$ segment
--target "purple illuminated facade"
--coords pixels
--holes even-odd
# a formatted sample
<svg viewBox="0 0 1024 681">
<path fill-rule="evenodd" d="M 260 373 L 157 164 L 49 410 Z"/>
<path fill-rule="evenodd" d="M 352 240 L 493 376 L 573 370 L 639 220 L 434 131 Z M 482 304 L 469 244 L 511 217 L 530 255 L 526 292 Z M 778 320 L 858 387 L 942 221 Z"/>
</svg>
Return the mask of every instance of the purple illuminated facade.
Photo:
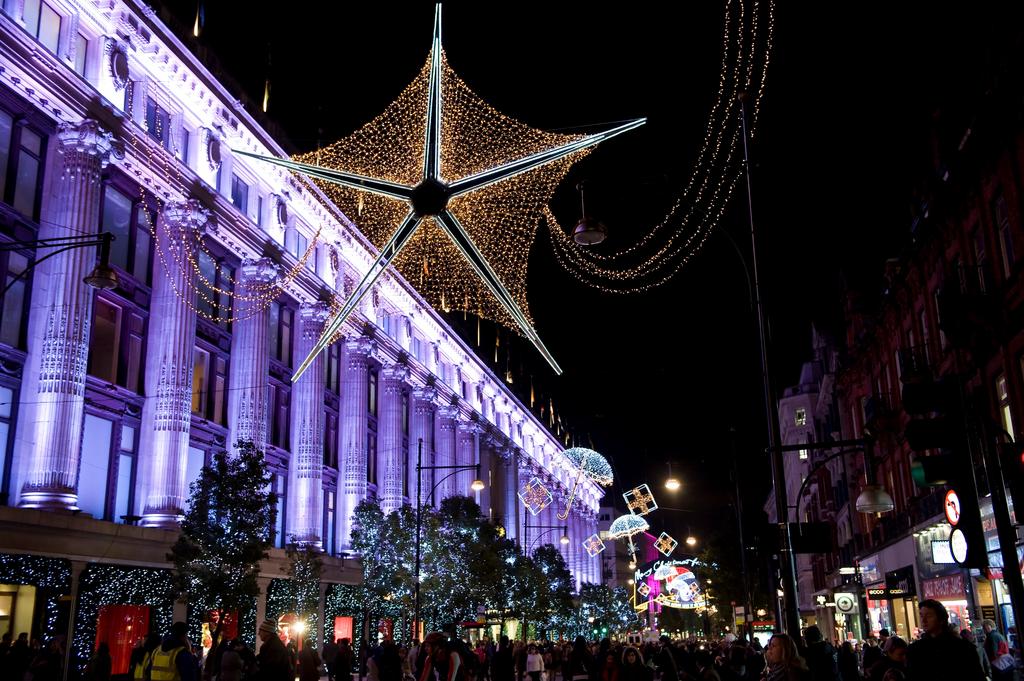
<svg viewBox="0 0 1024 681">
<path fill-rule="evenodd" d="M 535 521 L 553 525 L 575 477 L 558 441 L 398 274 L 390 271 L 347 324 L 342 337 L 293 385 L 290 376 L 319 334 L 327 315 L 324 291 L 344 296 L 371 263 L 373 249 L 354 224 L 316 190 L 275 167 L 231 156 L 230 147 L 279 156 L 285 152 L 149 9 L 138 2 L 74 0 L 4 0 L 0 14 L 0 240 L 7 242 L 114 232 L 111 258 L 121 285 L 101 292 L 82 283 L 98 260 L 95 248 L 77 248 L 46 259 L 20 280 L 15 277 L 49 251 L 0 251 L 0 273 L 10 285 L 0 300 L 0 532 L 0 554 L 69 559 L 71 595 L 89 563 L 166 569 L 166 552 L 198 471 L 213 453 L 245 437 L 263 445 L 280 497 L 278 546 L 291 537 L 326 551 L 325 583 L 353 583 L 359 572 L 343 557 L 350 544 L 350 514 L 361 500 L 375 496 L 386 511 L 415 502 L 417 445 L 422 440 L 424 464 L 482 464 L 484 491 L 471 491 L 472 472 L 451 477 L 434 494 L 435 503 L 452 494 L 469 494 L 512 537 L 522 540 L 523 510 L 516 491 L 533 476 L 542 479 L 558 500 Z M 584 481 L 576 495 L 568 522 L 570 544 L 560 547 L 577 584 L 601 581 L 600 560 L 588 557 L 581 542 L 596 531 L 601 488 Z M 280 296 L 234 322 L 216 321 L 233 313 L 231 296 L 188 294 L 197 275 L 239 295 L 254 295 L 296 268 Z M 279 572 L 284 552 L 277 550 L 264 572 L 263 590 Z M 202 233 L 207 248 L 196 250 L 169 235 Z M 303 264 L 300 259 L 320 229 L 315 249 Z M 423 471 L 424 498 L 436 479 Z M 263 598 L 257 604 L 257 622 L 266 614 Z"/>
</svg>

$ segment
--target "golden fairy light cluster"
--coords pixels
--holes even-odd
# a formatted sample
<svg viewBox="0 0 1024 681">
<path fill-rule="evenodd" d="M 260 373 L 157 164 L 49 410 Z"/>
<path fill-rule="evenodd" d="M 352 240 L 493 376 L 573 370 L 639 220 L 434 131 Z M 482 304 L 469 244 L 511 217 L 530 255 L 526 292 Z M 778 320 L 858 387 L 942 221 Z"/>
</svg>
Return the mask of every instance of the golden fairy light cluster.
<svg viewBox="0 0 1024 681">
<path fill-rule="evenodd" d="M 700 249 L 721 218 L 732 194 L 743 173 L 741 110 L 737 97 L 741 91 L 749 94 L 748 114 L 752 135 L 755 130 L 764 91 L 772 46 L 774 26 L 774 0 L 726 0 L 720 77 L 717 98 L 709 116 L 704 139 L 688 182 L 665 218 L 635 243 L 617 252 L 602 254 L 599 249 L 580 248 L 547 207 L 544 212 L 551 235 L 556 258 L 563 267 L 582 282 L 606 292 L 623 294 L 643 292 L 667 282 Z"/>
<path fill-rule="evenodd" d="M 549 198 L 570 166 L 588 152 L 581 151 L 533 170 L 450 200 L 449 206 L 527 317 L 531 319 L 527 298 L 527 263 L 539 220 L 544 216 Z M 443 62 L 442 93 L 441 175 L 446 183 L 573 141 L 582 137 L 539 131 L 504 115 L 476 96 L 448 65 Z M 416 186 L 422 178 L 430 64 L 430 57 L 414 81 L 376 118 L 351 135 L 320 150 L 296 156 L 293 160 Z M 446 311 L 465 310 L 518 331 L 518 327 L 486 288 L 454 245 L 430 218 L 426 220 L 394 262 L 398 269 L 432 306 Z M 383 246 L 409 209 L 405 202 L 317 180 L 322 189 L 377 247 Z"/>
</svg>

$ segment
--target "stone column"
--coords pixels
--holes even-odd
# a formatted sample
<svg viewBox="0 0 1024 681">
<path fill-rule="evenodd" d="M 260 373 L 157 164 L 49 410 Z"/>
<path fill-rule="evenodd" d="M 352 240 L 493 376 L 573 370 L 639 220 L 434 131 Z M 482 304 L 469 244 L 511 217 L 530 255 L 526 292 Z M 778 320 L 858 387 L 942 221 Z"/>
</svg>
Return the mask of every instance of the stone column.
<svg viewBox="0 0 1024 681">
<path fill-rule="evenodd" d="M 234 314 L 242 317 L 233 323 L 231 345 L 228 410 L 229 446 L 233 449 L 240 440 L 250 440 L 261 450 L 267 442 L 268 381 L 270 356 L 268 333 L 269 306 L 243 300 L 247 296 L 254 296 L 265 291 L 266 287 L 277 279 L 279 269 L 269 258 L 251 259 L 245 258 L 239 268 L 236 289 L 242 299 L 237 304 Z"/>
<path fill-rule="evenodd" d="M 493 500 L 497 498 L 493 494 L 493 488 L 499 482 L 498 465 L 496 458 L 492 456 L 490 447 L 486 446 L 483 434 L 478 432 L 476 439 L 477 459 L 480 464 L 480 476 L 485 486 L 483 490 L 475 492 L 476 499 L 482 510 L 482 515 L 493 522 L 498 510 L 493 507 Z"/>
<path fill-rule="evenodd" d="M 381 373 L 382 382 L 380 417 L 378 424 L 377 468 L 381 482 L 378 495 L 381 501 L 381 507 L 385 514 L 401 507 L 403 502 L 403 488 L 404 464 L 406 460 L 407 452 L 403 450 L 403 423 L 402 398 L 410 372 L 408 366 L 401 364 L 395 364 L 385 368 Z"/>
<path fill-rule="evenodd" d="M 518 497 L 518 492 L 521 485 L 518 474 L 518 464 L 514 451 L 507 448 L 504 452 L 505 481 L 504 490 L 504 506 L 503 513 L 507 536 L 514 541 L 520 537 L 519 526 L 519 520 L 522 504 Z"/>
<path fill-rule="evenodd" d="M 376 350 L 376 344 L 372 339 L 362 336 L 345 342 L 345 369 L 341 399 L 339 446 L 340 457 L 338 490 L 339 498 L 338 531 L 339 545 L 342 550 L 350 550 L 352 519 L 355 508 L 367 495 L 367 443 L 368 411 L 368 382 L 369 362 Z"/>
<path fill-rule="evenodd" d="M 436 456 L 436 466 L 454 466 L 456 453 L 456 434 L 459 411 L 456 405 L 438 407 L 435 436 Z M 438 485 L 433 498 L 434 506 L 439 508 L 443 500 L 458 493 L 455 481 L 457 476 L 451 476 Z M 442 469 L 435 471 L 435 480 L 441 480 L 452 473 L 452 469 Z"/>
<path fill-rule="evenodd" d="M 433 387 L 427 386 L 414 389 L 412 396 L 412 406 L 409 453 L 410 461 L 409 469 L 414 477 L 411 482 L 409 493 L 414 508 L 419 504 L 426 504 L 433 486 L 433 470 L 428 469 L 420 471 L 420 499 L 417 501 L 417 494 L 415 474 L 417 463 L 419 459 L 419 442 L 422 441 L 422 466 L 434 466 L 434 459 L 431 439 L 435 417 L 435 401 L 438 393 Z"/>
<path fill-rule="evenodd" d="M 20 496 L 21 507 L 56 509 L 77 509 L 77 493 L 84 414 L 84 395 L 92 313 L 93 291 L 82 281 L 95 267 L 97 255 L 96 247 L 81 247 L 59 253 L 41 263 L 35 271 L 30 326 L 35 332 L 31 338 L 24 372 L 36 389 L 34 394 L 25 394 L 23 399 L 32 406 L 21 421 L 31 431 L 30 442 L 25 442 L 23 483 Z M 41 221 L 38 239 L 73 237 L 95 234 L 100 223 L 101 173 L 108 163 L 111 153 L 120 154 L 120 147 L 96 121 L 86 119 L 77 124 L 60 124 L 57 133 L 57 146 L 63 157 L 61 177 L 51 183 L 56 197 L 48 219 Z M 47 249 L 38 255 L 53 253 L 53 249 Z"/>
<path fill-rule="evenodd" d="M 195 298 L 196 273 L 190 264 L 195 234 L 204 231 L 210 215 L 196 200 L 166 203 L 159 219 L 162 226 L 157 235 L 158 245 L 164 255 L 155 259 L 144 385 L 148 394 L 143 409 L 140 436 L 140 471 L 143 526 L 169 528 L 176 526 L 184 512 L 191 481 L 186 479 L 191 417 L 196 326 Z"/>
<path fill-rule="evenodd" d="M 477 451 L 477 435 L 480 429 L 475 421 L 459 421 L 457 425 L 455 465 L 464 466 L 471 466 L 478 462 Z M 454 477 L 455 483 L 455 493 L 476 499 L 476 493 L 472 490 L 471 485 L 476 476 L 476 471 L 472 469 L 467 469 L 458 472 Z"/>
<path fill-rule="evenodd" d="M 288 513 L 285 534 L 288 540 L 318 548 L 322 546 L 323 492 L 322 488 L 324 416 L 324 354 L 320 353 L 313 361 L 308 370 L 292 385 L 291 406 Z M 301 303 L 299 313 L 299 327 L 293 350 L 293 366 L 298 366 L 306 357 L 319 338 L 329 311 L 324 302 Z"/>
</svg>

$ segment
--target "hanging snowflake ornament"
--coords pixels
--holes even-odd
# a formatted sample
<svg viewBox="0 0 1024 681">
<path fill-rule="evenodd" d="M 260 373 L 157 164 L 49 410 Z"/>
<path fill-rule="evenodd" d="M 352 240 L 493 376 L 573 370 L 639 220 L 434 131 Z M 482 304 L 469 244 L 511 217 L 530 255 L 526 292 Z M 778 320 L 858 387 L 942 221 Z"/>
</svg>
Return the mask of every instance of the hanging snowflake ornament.
<svg viewBox="0 0 1024 681">
<path fill-rule="evenodd" d="M 595 533 L 586 539 L 582 544 L 590 557 L 594 557 L 605 550 L 606 546 L 598 534 Z"/>
<path fill-rule="evenodd" d="M 525 287 L 527 260 L 537 227 L 551 194 L 573 162 L 597 143 L 645 124 L 646 119 L 636 119 L 592 135 L 564 135 L 534 130 L 496 111 L 476 96 L 445 63 L 441 38 L 441 3 L 436 3 L 431 53 L 422 73 L 382 115 L 354 134 L 326 148 L 291 160 L 265 156 L 237 149 L 235 153 L 273 163 L 314 179 L 348 215 L 360 215 L 360 226 L 380 248 L 379 254 L 293 375 L 293 382 L 308 368 L 314 358 L 336 339 L 344 323 L 392 263 L 437 307 L 463 299 L 472 310 L 517 330 L 534 345 L 558 375 L 563 372 L 534 329 L 527 311 Z M 369 195 L 361 212 L 357 198 L 364 193 Z"/>
<path fill-rule="evenodd" d="M 648 485 L 642 484 L 623 494 L 624 499 L 630 512 L 637 515 L 645 515 L 659 508 Z"/>
<path fill-rule="evenodd" d="M 665 532 L 662 532 L 655 544 L 655 548 L 666 557 L 670 556 L 670 555 L 678 545 L 677 541 Z"/>
<path fill-rule="evenodd" d="M 538 478 L 533 478 L 519 491 L 518 495 L 522 502 L 532 515 L 536 516 L 553 501 L 553 495 L 543 484 Z"/>
</svg>

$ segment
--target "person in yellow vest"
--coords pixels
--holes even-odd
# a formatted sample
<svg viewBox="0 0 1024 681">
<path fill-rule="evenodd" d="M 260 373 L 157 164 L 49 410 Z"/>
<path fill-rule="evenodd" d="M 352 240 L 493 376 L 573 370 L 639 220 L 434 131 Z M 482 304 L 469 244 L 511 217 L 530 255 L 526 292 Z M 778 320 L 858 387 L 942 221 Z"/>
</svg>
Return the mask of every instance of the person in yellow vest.
<svg viewBox="0 0 1024 681">
<path fill-rule="evenodd" d="M 149 667 L 149 681 L 199 681 L 199 673 L 197 661 L 191 650 L 191 646 L 187 637 L 187 625 L 183 622 L 177 622 L 172 625 L 170 632 L 164 639 L 162 643 L 151 655 Z"/>
<path fill-rule="evenodd" d="M 150 632 L 137 648 L 132 651 L 129 664 L 130 677 L 132 681 L 146 681 L 148 672 L 150 665 L 153 651 L 160 646 L 161 642 L 160 636 L 155 632 Z"/>
</svg>

